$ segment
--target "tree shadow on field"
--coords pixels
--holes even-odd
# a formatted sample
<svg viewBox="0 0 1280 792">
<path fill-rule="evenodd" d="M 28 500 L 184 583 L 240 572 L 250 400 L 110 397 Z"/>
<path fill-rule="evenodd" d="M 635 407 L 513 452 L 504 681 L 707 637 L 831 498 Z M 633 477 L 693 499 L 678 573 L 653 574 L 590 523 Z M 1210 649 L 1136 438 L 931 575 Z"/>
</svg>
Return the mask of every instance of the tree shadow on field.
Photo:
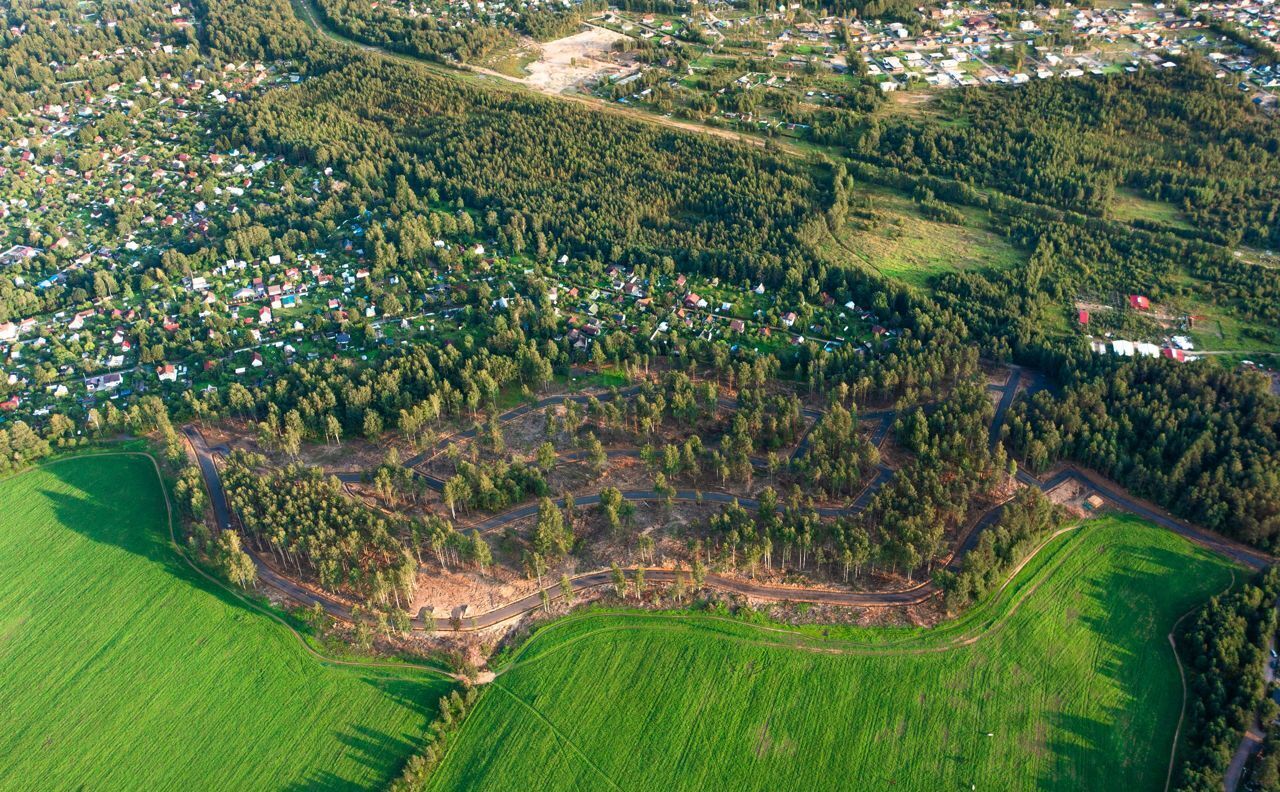
<svg viewBox="0 0 1280 792">
<path fill-rule="evenodd" d="M 1060 712 L 1046 714 L 1052 737 L 1045 746 L 1053 755 L 1037 785 L 1040 790 L 1102 789 L 1122 786 L 1120 777 L 1113 773 L 1108 773 L 1108 769 L 1125 760 L 1107 748 L 1107 735 L 1115 725 L 1107 720 Z M 1096 783 L 1099 778 L 1103 779 L 1101 784 Z"/>
<path fill-rule="evenodd" d="M 198 591 L 214 596 L 224 604 L 244 613 L 261 616 L 256 610 L 219 584 L 206 578 L 192 569 L 170 544 L 169 526 L 159 483 L 149 460 L 141 457 L 101 457 L 97 458 L 73 458 L 42 467 L 77 494 L 46 489 L 38 492 L 52 504 L 55 516 L 61 525 L 92 541 L 125 550 L 161 568 Z M 132 465 L 139 465 L 140 473 L 130 484 L 153 489 L 149 492 L 107 490 L 119 483 L 119 476 L 104 476 L 104 466 Z M 153 518 L 148 512 L 152 509 L 159 510 Z"/>
<path fill-rule="evenodd" d="M 369 727 L 359 726 L 335 733 L 335 739 L 344 746 L 344 757 L 351 757 L 380 778 L 373 788 L 385 788 L 399 769 L 419 747 L 408 741 Z M 281 787 L 284 792 L 332 792 L 363 789 L 368 787 L 329 770 L 311 769 L 303 778 Z"/>
<path fill-rule="evenodd" d="M 445 682 L 426 679 L 400 678 L 367 675 L 360 678 L 364 683 L 376 689 L 381 695 L 394 701 L 406 709 L 423 718 L 424 725 L 438 715 L 438 702 L 440 697 L 448 694 L 453 686 Z"/>
<path fill-rule="evenodd" d="M 1186 557 L 1166 548 L 1125 546 L 1122 564 L 1106 575 L 1083 575 L 1067 619 L 1076 619 L 1097 637 L 1091 667 L 1083 672 L 1093 679 L 1076 679 L 1075 693 L 1097 686 L 1108 688 L 1107 706 L 1082 712 L 1083 702 L 1060 699 L 1057 709 L 1044 715 L 1049 727 L 1044 746 L 1052 755 L 1045 765 L 1037 787 L 1045 790 L 1137 787 L 1162 781 L 1182 698 L 1175 671 L 1171 691 L 1161 688 L 1167 677 L 1154 671 L 1153 664 L 1174 664 L 1165 638 L 1178 614 L 1192 606 L 1188 596 L 1178 594 L 1177 576 L 1186 572 Z M 1166 699 L 1177 704 L 1166 714 L 1159 703 Z M 1143 719 L 1145 713 L 1161 719 L 1153 724 Z M 1072 616 L 1077 609 L 1087 615 Z M 1153 775 L 1144 778 L 1144 769 Z"/>
<path fill-rule="evenodd" d="M 361 789 L 361 785 L 340 776 L 330 771 L 313 769 L 307 772 L 306 776 L 299 780 L 280 786 L 281 792 L 346 792 Z"/>
<path fill-rule="evenodd" d="M 403 738 L 365 725 L 353 725 L 333 733 L 334 739 L 344 747 L 343 756 L 352 758 L 367 769 L 383 777 L 377 788 L 384 788 L 408 759 L 422 748 L 421 742 Z M 363 675 L 361 681 L 420 717 L 414 728 L 417 733 L 425 734 L 426 728 L 437 713 L 438 696 L 447 694 L 450 685 L 426 679 L 391 678 L 373 675 Z M 360 785 L 331 771 L 313 768 L 305 778 L 282 787 L 287 792 L 299 792 L 317 790 L 330 792 L 365 788 Z"/>
</svg>

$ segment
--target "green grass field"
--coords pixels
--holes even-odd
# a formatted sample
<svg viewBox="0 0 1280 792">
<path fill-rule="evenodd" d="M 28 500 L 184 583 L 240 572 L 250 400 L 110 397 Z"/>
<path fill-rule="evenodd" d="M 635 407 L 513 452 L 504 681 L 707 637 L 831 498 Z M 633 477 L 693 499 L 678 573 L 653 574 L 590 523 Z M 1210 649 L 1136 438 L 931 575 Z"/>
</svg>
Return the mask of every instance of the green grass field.
<svg viewBox="0 0 1280 792">
<path fill-rule="evenodd" d="M 71 458 L 0 482 L 0 641 L 0 789 L 348 789 L 384 785 L 416 748 L 448 682 L 407 669 L 382 671 L 329 666 L 314 658 L 282 627 L 194 573 L 171 550 L 163 494 L 151 461 L 137 455 Z"/>
<path fill-rule="evenodd" d="M 1172 227 L 1187 229 L 1192 228 L 1177 206 L 1148 198 L 1133 190 L 1125 188 L 1118 188 L 1108 210 L 1110 215 L 1115 219 L 1128 222 L 1138 219 L 1163 223 Z"/>
<path fill-rule="evenodd" d="M 1229 585 L 1234 576 L 1227 562 L 1168 533 L 1131 518 L 1105 516 L 1054 540 L 1001 593 L 952 623 L 933 629 L 777 629 L 704 615 L 589 612 L 551 624 L 515 653 L 475 707 L 433 780 L 433 789 L 596 789 L 659 790 L 896 789 L 1162 789 L 1181 703 L 1179 676 L 1166 636 L 1178 617 Z"/>
<path fill-rule="evenodd" d="M 910 199 L 892 191 L 878 188 L 868 188 L 871 209 L 876 217 L 873 221 L 851 223 L 841 231 L 841 241 L 846 249 L 857 253 L 851 261 L 867 266 L 883 275 L 913 286 L 926 287 L 933 276 L 951 271 L 1008 269 L 1025 261 L 1028 256 L 987 227 L 986 219 L 980 212 L 960 206 L 956 206 L 966 217 L 966 225 L 953 225 L 932 220 L 923 216 Z"/>
</svg>

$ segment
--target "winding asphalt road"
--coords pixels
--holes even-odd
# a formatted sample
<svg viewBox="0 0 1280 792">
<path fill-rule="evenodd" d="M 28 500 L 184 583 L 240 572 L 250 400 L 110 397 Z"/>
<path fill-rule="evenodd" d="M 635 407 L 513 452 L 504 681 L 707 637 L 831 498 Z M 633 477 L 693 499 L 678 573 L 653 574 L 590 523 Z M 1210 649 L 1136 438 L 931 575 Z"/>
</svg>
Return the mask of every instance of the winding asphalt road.
<svg viewBox="0 0 1280 792">
<path fill-rule="evenodd" d="M 449 435 L 432 446 L 405 460 L 402 464 L 413 476 L 423 482 L 425 486 L 437 492 L 443 491 L 445 480 L 417 469 L 420 465 L 441 455 L 450 445 L 477 437 L 478 426 Z M 534 412 L 570 401 L 581 404 L 587 404 L 593 394 L 554 395 L 516 407 L 498 416 L 498 424 L 504 424 Z M 897 415 L 896 410 L 874 410 L 858 415 L 859 420 L 874 420 L 878 422 L 870 441 L 878 447 L 882 445 Z M 793 461 L 808 451 L 810 435 L 823 415 L 822 411 L 804 407 L 801 414 L 811 422 L 788 459 Z M 608 459 L 640 458 L 639 449 L 627 448 L 606 450 Z M 356 483 L 366 479 L 367 474 L 362 471 L 346 471 L 333 474 L 343 483 Z M 562 451 L 556 455 L 561 461 L 578 461 L 586 457 L 586 451 Z M 638 385 L 616 391 L 617 398 L 628 398 L 641 391 Z M 752 465 L 759 469 L 767 469 L 769 465 L 767 458 L 756 456 L 751 458 Z M 607 402 L 615 398 L 615 393 L 611 391 L 595 395 L 598 401 Z M 721 406 L 731 410 L 737 406 L 733 400 L 723 398 L 718 401 Z"/>
<path fill-rule="evenodd" d="M 1118 508 L 1126 510 L 1256 570 L 1274 560 L 1267 555 L 1174 518 L 1127 495 L 1119 486 L 1089 472 L 1070 466 L 1045 481 L 1019 470 L 1017 480 L 1046 492 L 1072 480 L 1112 502 Z M 889 592 L 861 592 L 765 585 L 708 573 L 705 586 L 753 598 L 861 607 L 889 606 L 921 603 L 938 593 L 933 583 L 924 583 L 910 590 Z M 543 605 L 541 590 L 490 611 L 472 614 L 465 605 L 448 618 L 434 618 L 430 625 L 415 616 L 415 628 L 443 631 L 484 629 L 515 619 Z M 211 449 L 194 426 L 184 427 L 209 491 L 219 529 L 230 525 L 232 516 L 215 458 L 216 449 Z M 340 601 L 294 582 L 252 554 L 260 580 L 306 606 L 317 602 L 334 618 L 351 620 L 350 608 Z M 893 476 L 892 470 L 882 467 L 867 488 L 848 507 L 825 507 L 818 510 L 824 517 L 856 514 L 866 507 L 875 491 Z M 759 505 L 755 500 L 715 491 L 677 490 L 675 500 L 728 504 L 736 502 L 749 509 Z M 997 521 L 1004 507 L 1000 504 L 983 516 L 954 553 L 948 567 L 958 568 L 964 556 L 975 545 L 982 531 Z M 536 515 L 538 505 L 532 502 L 471 525 L 484 533 Z M 998 441 L 1000 425 L 1019 388 L 1020 375 L 1016 369 L 1005 385 L 990 433 Z M 569 399 L 585 404 L 589 396 L 582 394 L 552 397 L 509 410 L 500 419 L 508 420 Z M 570 578 L 575 593 L 613 584 L 610 570 L 602 570 Z M 678 573 L 668 569 L 645 569 L 645 577 L 650 582 L 674 582 Z M 623 491 L 623 498 L 637 502 L 661 500 L 661 495 L 651 490 Z M 882 425 L 876 430 L 881 441 L 893 420 L 893 413 L 881 413 Z M 559 585 L 544 588 L 550 602 L 561 598 Z M 580 506 L 599 504 L 599 494 L 575 501 Z M 452 442 L 476 435 L 470 429 L 443 442 Z M 424 459 L 436 451 L 432 449 L 418 456 Z"/>
</svg>

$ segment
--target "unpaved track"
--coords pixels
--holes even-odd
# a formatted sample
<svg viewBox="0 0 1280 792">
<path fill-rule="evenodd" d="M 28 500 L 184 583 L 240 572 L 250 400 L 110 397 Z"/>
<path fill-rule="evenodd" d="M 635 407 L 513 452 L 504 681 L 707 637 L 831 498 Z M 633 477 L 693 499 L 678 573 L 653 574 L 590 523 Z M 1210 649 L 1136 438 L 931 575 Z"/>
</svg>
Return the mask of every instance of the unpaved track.
<svg viewBox="0 0 1280 792">
<path fill-rule="evenodd" d="M 766 139 L 711 126 L 622 107 L 582 94 L 541 91 L 533 86 L 497 71 L 469 64 L 460 64 L 453 67 L 395 52 L 351 39 L 326 24 L 312 6 L 312 0 L 290 0 L 296 15 L 324 38 L 332 42 L 401 63 L 410 64 L 453 79 L 484 79 L 487 85 L 501 84 L 511 90 L 522 90 L 571 102 L 592 110 L 644 123 L 649 123 L 689 132 L 711 135 L 728 141 L 760 147 L 766 147 Z M 774 147 L 798 154 L 799 150 L 782 141 L 773 140 Z"/>
<path fill-rule="evenodd" d="M 1116 507 L 1134 514 L 1255 570 L 1275 560 L 1266 554 L 1177 519 L 1126 494 L 1121 487 L 1095 474 L 1070 466 L 1045 481 L 1019 470 L 1017 477 L 1021 483 L 1047 491 L 1071 480 L 1111 501 Z M 931 581 L 905 591 L 861 592 L 767 585 L 708 573 L 705 586 L 761 600 L 804 602 L 853 607 L 885 607 L 919 604 L 939 593 Z M 551 602 L 562 597 L 558 583 L 484 613 L 459 612 L 455 617 L 433 619 L 436 631 L 480 630 L 506 623 L 542 606 L 544 593 Z M 322 593 L 309 589 L 282 575 L 252 553 L 261 580 L 304 605 L 320 604 L 332 617 L 347 620 L 351 618 L 349 606 Z M 219 528 L 230 524 L 231 515 L 213 452 L 195 427 L 186 426 L 183 430 L 194 451 L 209 490 Z M 981 532 L 998 520 L 1004 505 L 998 505 L 985 514 L 953 554 L 948 567 L 958 569 L 966 552 L 975 545 Z M 491 531 L 536 514 L 537 504 L 532 502 L 469 526 L 482 531 Z M 677 500 L 740 504 L 751 509 L 756 501 L 727 493 L 680 490 Z M 1021 371 L 1015 368 L 1005 386 L 991 431 L 993 441 L 1000 437 L 1000 424 L 1020 385 Z M 610 570 L 597 570 L 570 578 L 575 594 L 613 583 Z M 868 504 L 873 488 L 890 478 L 884 471 L 850 507 L 828 507 L 819 511 L 828 516 L 856 514 Z M 506 421 L 547 405 L 568 400 L 585 401 L 585 394 L 552 397 L 518 407 L 499 417 Z M 666 569 L 644 569 L 649 581 L 667 583 L 687 574 Z M 623 498 L 633 501 L 657 501 L 661 497 L 652 490 L 624 491 Z M 600 502 L 598 495 L 582 497 L 577 503 L 584 506 Z M 454 436 L 450 441 L 474 435 L 473 429 Z M 415 615 L 415 630 L 428 627 Z"/>
</svg>

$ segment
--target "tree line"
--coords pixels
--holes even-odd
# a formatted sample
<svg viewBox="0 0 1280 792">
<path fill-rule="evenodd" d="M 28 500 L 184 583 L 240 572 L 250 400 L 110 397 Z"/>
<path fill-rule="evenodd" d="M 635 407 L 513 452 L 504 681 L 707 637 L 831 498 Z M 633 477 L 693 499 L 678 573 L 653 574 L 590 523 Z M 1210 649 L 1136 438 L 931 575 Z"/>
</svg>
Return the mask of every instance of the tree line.
<svg viewBox="0 0 1280 792">
<path fill-rule="evenodd" d="M 1185 658 L 1188 700 L 1185 725 L 1186 748 L 1175 774 L 1175 788 L 1181 792 L 1216 792 L 1223 788 L 1225 774 L 1236 747 L 1268 692 L 1264 676 L 1265 663 L 1270 662 L 1269 647 L 1277 627 L 1276 601 L 1280 593 L 1280 570 L 1271 568 L 1240 589 L 1214 598 L 1193 615 L 1177 637 L 1179 653 Z"/>
<path fill-rule="evenodd" d="M 1152 500 L 1207 528 L 1263 548 L 1274 549 L 1280 544 L 1280 402 L 1270 395 L 1266 376 L 1225 371 L 1210 365 L 1176 366 L 1153 359 L 1120 363 L 1103 357 L 1080 366 L 1077 381 L 1067 385 L 1057 396 L 1044 391 L 1014 405 L 1007 418 L 1009 448 L 1033 470 L 1042 471 L 1061 458 L 1074 460 L 1121 482 L 1135 494 Z"/>
</svg>

